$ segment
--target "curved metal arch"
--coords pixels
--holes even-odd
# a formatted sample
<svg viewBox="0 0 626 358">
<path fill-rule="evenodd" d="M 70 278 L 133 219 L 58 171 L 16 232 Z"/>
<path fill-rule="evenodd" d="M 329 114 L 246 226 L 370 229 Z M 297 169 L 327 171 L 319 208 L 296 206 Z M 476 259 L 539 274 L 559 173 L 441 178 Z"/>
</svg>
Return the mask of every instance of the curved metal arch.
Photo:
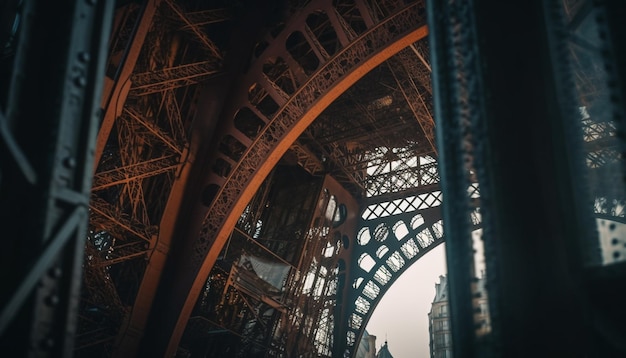
<svg viewBox="0 0 626 358">
<path fill-rule="evenodd" d="M 188 250 L 190 257 L 182 277 L 193 276 L 193 282 L 178 282 L 179 294 L 171 302 L 177 317 L 167 349 L 168 354 L 174 352 L 198 295 L 206 279 L 240 214 L 265 177 L 296 139 L 330 103 L 368 72 L 407 46 L 426 37 L 427 31 L 422 1 L 417 1 L 387 15 L 372 23 L 368 30 L 345 45 L 326 61 L 321 57 L 319 68 L 296 89 L 293 95 L 284 101 L 272 118 L 266 118 L 267 124 L 255 138 L 248 138 L 236 129 L 232 122 L 235 111 L 244 106 L 255 108 L 246 98 L 249 89 L 254 83 L 261 86 L 279 102 L 282 95 L 261 71 L 268 58 L 276 56 L 276 50 L 284 54 L 285 39 L 294 31 L 294 27 L 287 26 L 249 68 L 247 77 L 241 83 L 239 95 L 233 96 L 240 101 L 230 107 L 231 117 L 222 120 L 227 122 L 218 138 L 230 136 L 245 146 L 245 150 L 237 161 L 228 158 L 234 165 L 226 178 L 211 173 L 206 185 L 217 185 L 219 189 L 210 203 L 197 238 Z M 303 23 L 302 19 L 321 8 L 332 9 L 330 1 L 311 2 L 300 14 L 292 19 L 294 24 Z M 291 70 L 302 75 L 302 71 L 289 60 L 290 65 L 296 66 Z M 345 30 L 335 27 L 340 39 Z M 224 153 L 216 152 L 214 159 L 225 157 Z M 359 8 L 367 8 L 361 1 Z M 264 112 L 257 108 L 257 114 Z"/>
<path fill-rule="evenodd" d="M 255 139 L 248 138 L 250 142 L 240 159 L 226 178 L 211 177 L 208 181 L 221 186 L 209 207 L 200 237 L 196 242 L 196 255 L 192 260 L 196 263 L 204 257 L 203 253 L 210 247 L 215 247 L 210 239 L 230 232 L 226 227 L 231 216 L 238 217 L 238 207 L 243 207 L 254 193 L 262 180 L 295 140 L 329 104 L 367 72 L 381 63 L 406 46 L 425 37 L 427 33 L 424 20 L 417 15 L 418 2 L 411 5 L 378 23 L 367 32 L 348 45 L 325 63 L 286 101 L 272 118 L 267 118 L 268 122 Z M 256 76 L 269 57 L 275 56 L 270 46 L 268 56 L 260 56 L 250 69 L 251 77 L 243 82 L 241 87 L 247 92 L 248 85 L 258 83 Z M 241 138 L 241 134 L 232 125 L 220 137 L 230 135 L 236 138 Z M 293 29 L 288 28 L 276 39 L 280 44 Z M 317 4 L 311 3 L 309 11 L 304 11 L 300 17 L 304 17 L 318 8 Z M 252 105 L 248 102 L 233 106 L 239 108 Z M 391 28 L 398 32 L 395 35 Z"/>
<path fill-rule="evenodd" d="M 335 340 L 338 346 L 334 353 L 353 357 L 370 318 L 376 307 L 393 283 L 413 264 L 433 249 L 445 241 L 441 209 L 442 193 L 437 182 L 425 187 L 418 193 L 393 200 L 381 200 L 371 203 L 361 214 L 361 223 L 352 254 L 350 273 L 347 279 L 345 294 L 348 298 L 345 310 L 340 313 L 340 323 Z M 470 215 L 471 224 L 469 227 L 472 232 L 482 228 L 481 216 L 477 207 Z M 471 197 L 478 199 L 479 195 L 478 183 L 473 183 L 467 191 Z M 356 260 L 364 255 L 368 255 L 374 262 L 370 267 L 362 267 L 361 260 Z M 367 235 L 367 241 L 360 240 L 362 235 Z M 384 211 L 376 208 L 385 207 Z"/>
<path fill-rule="evenodd" d="M 352 353 L 353 349 L 359 341 L 367 323 L 375 308 L 389 288 L 412 264 L 436 247 L 445 241 L 441 227 L 442 223 L 440 210 L 436 207 L 425 210 L 400 214 L 368 222 L 363 227 L 368 229 L 372 232 L 382 224 L 389 234 L 384 241 L 379 241 L 373 238 L 365 245 L 360 245 L 355 251 L 355 257 L 367 253 L 376 263 L 368 270 L 362 267 L 354 259 L 351 271 L 351 276 L 347 282 L 348 287 L 349 307 L 341 318 L 346 328 L 346 348 Z M 392 227 L 401 222 L 407 226 L 407 233 L 402 237 L 398 237 Z M 423 216 L 424 222 L 416 227 L 411 229 L 412 218 L 419 215 Z M 385 250 L 379 251 L 384 244 Z M 378 291 L 371 293 L 371 288 Z"/>
<path fill-rule="evenodd" d="M 438 235 L 438 228 L 443 229 L 440 208 L 438 205 L 432 208 L 393 215 L 368 221 L 362 227 L 359 234 L 366 230 L 371 234 L 368 242 L 364 244 L 355 243 L 359 247 L 353 251 L 353 258 L 361 257 L 366 254 L 376 262 L 366 269 L 360 266 L 361 260 L 352 260 L 351 275 L 347 280 L 348 286 L 348 301 L 350 305 L 341 318 L 343 323 L 347 329 L 338 335 L 346 337 L 345 348 L 352 358 L 355 353 L 355 349 L 363 334 L 369 320 L 378 304 L 392 285 L 408 268 L 433 249 L 445 241 L 445 237 L 442 230 Z M 623 216 L 616 216 L 597 212 L 593 214 L 598 223 L 600 247 L 603 253 L 605 265 L 614 262 L 620 255 L 613 256 L 615 252 L 624 252 L 623 248 L 626 244 L 621 233 L 626 232 L 626 221 Z M 408 231 L 403 237 L 399 237 L 395 234 L 393 229 L 399 223 L 409 224 L 415 221 L 415 216 L 423 216 L 421 224 Z M 376 240 L 374 232 L 381 229 L 381 224 L 389 234 L 383 241 Z M 392 269 L 389 260 L 394 257 L 403 259 L 402 266 L 397 269 Z M 473 214 L 471 232 L 482 228 L 479 217 Z M 425 233 L 430 240 L 425 242 L 419 240 L 420 233 Z M 379 254 L 380 250 L 384 245 L 387 250 Z M 343 346 L 339 351 L 345 351 Z M 372 289 L 376 292 L 367 292 Z M 383 276 L 387 272 L 387 277 Z"/>
</svg>

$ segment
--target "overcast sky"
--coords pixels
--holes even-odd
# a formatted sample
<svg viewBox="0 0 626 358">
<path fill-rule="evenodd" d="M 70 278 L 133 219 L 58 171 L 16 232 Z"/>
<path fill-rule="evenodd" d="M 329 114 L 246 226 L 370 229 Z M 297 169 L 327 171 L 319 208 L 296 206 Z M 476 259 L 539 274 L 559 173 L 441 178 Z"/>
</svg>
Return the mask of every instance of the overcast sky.
<svg viewBox="0 0 626 358">
<path fill-rule="evenodd" d="M 390 353 L 396 358 L 430 358 L 429 351 L 428 316 L 435 293 L 435 284 L 439 282 L 439 276 L 446 274 L 445 251 L 445 244 L 441 244 L 409 267 L 389 289 L 375 309 L 366 329 L 370 335 L 375 335 L 377 352 L 387 339 Z"/>
</svg>

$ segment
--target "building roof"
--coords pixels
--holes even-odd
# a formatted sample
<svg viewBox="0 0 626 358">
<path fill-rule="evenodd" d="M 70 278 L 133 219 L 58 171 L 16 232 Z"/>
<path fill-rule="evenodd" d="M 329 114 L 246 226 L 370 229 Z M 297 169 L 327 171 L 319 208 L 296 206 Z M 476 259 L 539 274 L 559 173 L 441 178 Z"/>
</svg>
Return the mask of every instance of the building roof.
<svg viewBox="0 0 626 358">
<path fill-rule="evenodd" d="M 440 280 L 440 283 L 436 283 L 435 288 L 436 286 L 436 292 L 435 297 L 432 303 L 444 301 L 448 301 L 447 292 L 448 294 L 448 287 L 447 276 L 445 275 L 441 275 L 439 276 Z"/>
<path fill-rule="evenodd" d="M 379 358 L 393 358 L 393 357 L 389 351 L 387 341 L 385 341 L 384 345 L 381 347 L 376 357 Z"/>
</svg>

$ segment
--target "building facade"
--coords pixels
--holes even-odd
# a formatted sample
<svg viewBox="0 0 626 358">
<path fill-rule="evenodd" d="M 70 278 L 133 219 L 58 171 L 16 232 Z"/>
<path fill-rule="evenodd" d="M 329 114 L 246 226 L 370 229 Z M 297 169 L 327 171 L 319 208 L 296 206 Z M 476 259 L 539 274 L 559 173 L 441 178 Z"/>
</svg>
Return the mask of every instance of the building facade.
<svg viewBox="0 0 626 358">
<path fill-rule="evenodd" d="M 383 344 L 377 352 L 376 347 L 376 335 L 370 335 L 366 329 L 359 343 L 355 358 L 393 358 L 393 355 L 390 353 L 387 340 Z"/>
<path fill-rule="evenodd" d="M 435 284 L 435 296 L 433 300 L 431 310 L 428 315 L 430 340 L 430 358 L 448 358 L 453 357 L 452 350 L 452 334 L 449 310 L 448 285 L 448 280 L 446 275 L 440 275 L 440 282 Z M 490 331 L 490 323 L 487 298 L 485 287 L 485 278 L 482 277 L 476 280 L 475 287 L 475 297 L 473 301 L 474 311 L 474 320 L 477 336 L 484 335 Z"/>
</svg>

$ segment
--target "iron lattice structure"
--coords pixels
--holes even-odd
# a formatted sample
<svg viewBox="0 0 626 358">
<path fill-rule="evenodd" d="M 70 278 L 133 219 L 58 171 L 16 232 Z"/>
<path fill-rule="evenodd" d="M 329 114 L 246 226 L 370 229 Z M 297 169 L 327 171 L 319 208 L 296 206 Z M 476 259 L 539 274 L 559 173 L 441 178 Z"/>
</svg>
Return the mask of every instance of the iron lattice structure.
<svg viewBox="0 0 626 358">
<path fill-rule="evenodd" d="M 423 2 L 313 2 L 289 4 L 275 23 L 246 25 L 271 28 L 265 36 L 233 48 L 225 30 L 237 24 L 240 9 L 192 2 L 150 1 L 142 7 L 132 2 L 118 8 L 111 43 L 104 100 L 104 118 L 98 137 L 86 265 L 81 340 L 77 354 L 123 354 L 140 348 L 136 332 L 150 333 L 147 309 L 161 306 L 178 307 L 166 321 L 170 331 L 155 352 L 184 350 L 205 349 L 226 354 L 223 350 L 243 341 L 239 354 L 290 356 L 301 354 L 329 355 L 347 349 L 352 352 L 374 308 L 390 284 L 412 263 L 443 240 L 439 209 L 441 198 L 437 168 L 424 6 Z M 288 171 L 275 172 L 272 168 L 279 163 L 302 168 L 315 189 L 299 200 L 302 213 L 287 225 L 274 213 L 290 207 L 275 186 Z M 290 267 L 279 297 L 271 298 L 238 267 L 247 256 Z M 339 197 L 348 222 L 330 230 L 324 222 L 333 218 L 324 201 Z M 180 297 L 159 298 L 155 277 Z M 232 58 L 237 51 L 252 51 L 252 59 Z M 223 101 L 220 109 L 206 107 L 206 101 Z M 366 235 L 377 238 L 367 244 Z M 281 225 L 281 232 L 269 230 Z"/>
<path fill-rule="evenodd" d="M 491 55 L 476 44 L 475 31 L 481 30 L 471 12 L 482 5 L 451 1 L 446 5 L 430 4 L 429 14 L 424 0 L 302 0 L 254 2 L 148 0 L 116 2 L 106 60 L 99 64 L 103 82 L 91 84 L 102 89 L 101 116 L 93 151 L 85 146 L 85 179 L 92 177 L 91 189 L 62 200 L 84 205 L 89 217 L 82 263 L 82 282 L 73 354 L 79 357 L 175 356 L 274 357 L 353 357 L 370 315 L 389 287 L 412 264 L 445 240 L 442 208 L 444 184 L 456 210 L 447 219 L 455 241 L 447 256 L 457 258 L 451 273 L 453 312 L 464 302 L 461 312 L 473 312 L 476 291 L 471 283 L 486 263 L 493 323 L 474 322 L 470 314 L 457 316 L 455 348 L 472 348 L 468 332 L 475 332 L 479 344 L 502 331 L 498 287 L 502 287 L 489 238 L 494 236 L 492 177 L 484 174 L 490 159 L 484 152 L 489 134 L 485 109 L 497 106 L 483 101 L 487 90 L 476 53 Z M 623 172 L 619 121 L 602 110 L 612 106 L 611 71 L 596 54 L 597 31 L 590 22 L 595 11 L 589 1 L 567 0 L 555 6 L 569 32 L 559 53 L 571 67 L 576 111 L 569 136 L 583 139 L 577 151 L 584 159 L 585 190 L 593 203 L 593 225 L 599 237 L 590 235 L 583 244 L 586 264 L 593 267 L 616 266 L 625 260 L 624 246 L 614 232 L 626 231 L 623 186 L 610 186 Z M 10 161 L 28 178 L 29 170 L 10 138 L 23 136 L 23 127 L 1 128 Z M 9 68 L 15 40 L 10 37 L 3 49 L 2 68 Z M 430 48 L 427 15 L 436 28 L 437 49 Z M 6 110 L 0 119 L 14 124 L 20 117 Z M 482 211 L 480 191 L 487 188 L 487 209 Z M 439 90 L 431 84 L 432 75 L 437 75 Z M 53 279 L 42 291 L 56 289 Z M 440 162 L 441 151 L 447 151 L 447 162 Z M 436 92 L 446 106 L 433 102 Z M 1 175 L 15 167 L 3 164 Z M 442 127 L 433 118 L 438 110 Z M 8 84 L 1 93 L 9 98 Z M 486 212 L 486 233 L 481 230 Z M 87 93 L 100 97 L 97 89 Z"/>
</svg>

